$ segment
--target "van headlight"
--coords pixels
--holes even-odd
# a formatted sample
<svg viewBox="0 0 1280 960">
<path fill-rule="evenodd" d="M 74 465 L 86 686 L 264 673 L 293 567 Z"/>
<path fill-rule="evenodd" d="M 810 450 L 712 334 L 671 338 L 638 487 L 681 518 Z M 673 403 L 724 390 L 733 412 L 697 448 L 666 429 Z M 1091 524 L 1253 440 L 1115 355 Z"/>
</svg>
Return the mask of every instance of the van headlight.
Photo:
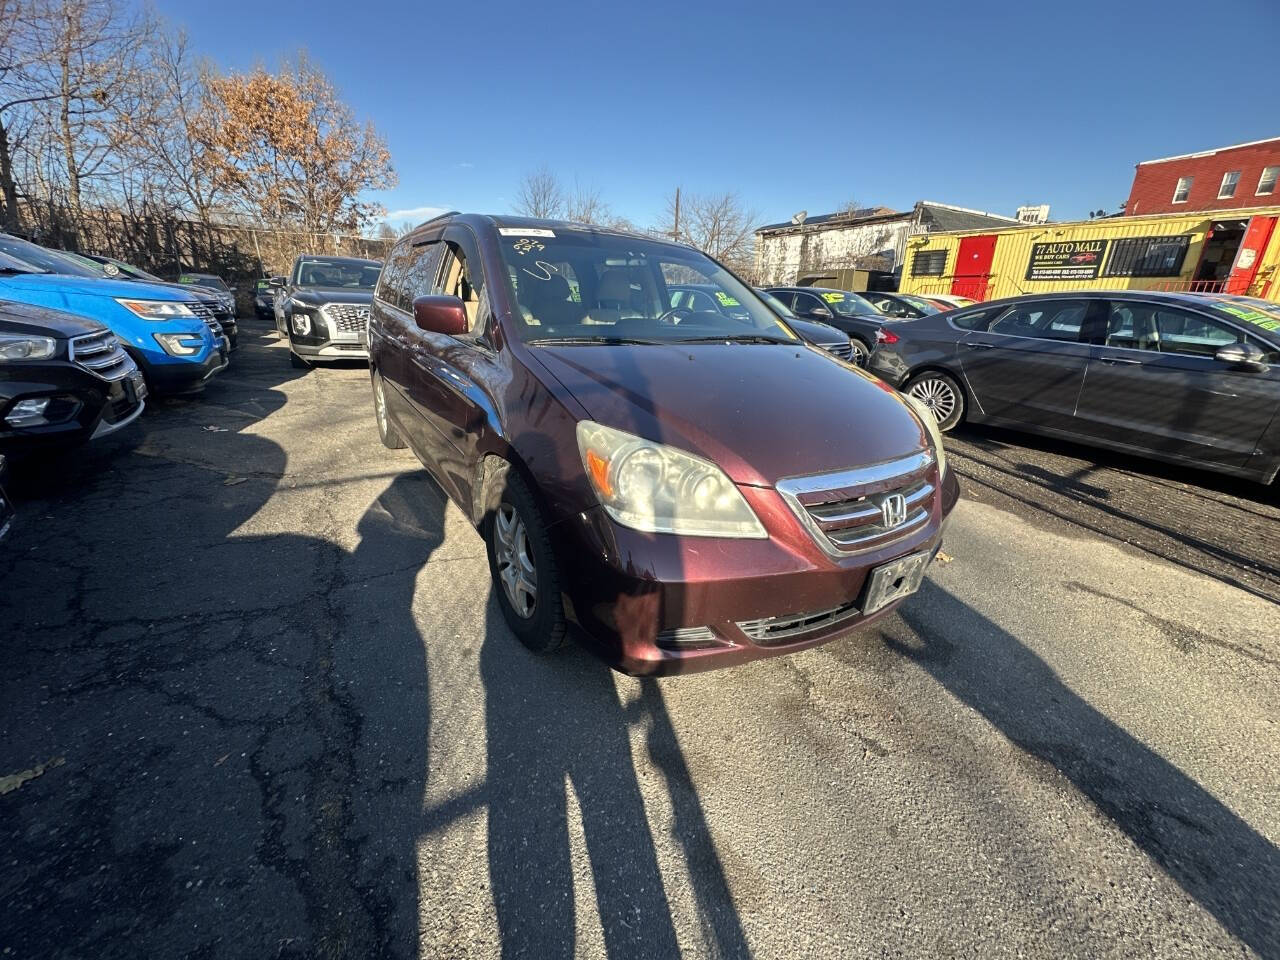
<svg viewBox="0 0 1280 960">
<path fill-rule="evenodd" d="M 586 474 L 604 509 L 618 524 L 646 532 L 741 538 L 767 539 L 768 534 L 735 485 L 716 464 L 684 451 L 589 421 L 578 422 L 576 436 Z"/>
<path fill-rule="evenodd" d="M 916 398 L 908 394 L 899 394 L 910 405 L 930 437 L 938 466 L 939 479 L 944 475 L 946 464 L 946 457 L 942 433 L 938 425 L 937 419 L 925 404 Z"/>
</svg>

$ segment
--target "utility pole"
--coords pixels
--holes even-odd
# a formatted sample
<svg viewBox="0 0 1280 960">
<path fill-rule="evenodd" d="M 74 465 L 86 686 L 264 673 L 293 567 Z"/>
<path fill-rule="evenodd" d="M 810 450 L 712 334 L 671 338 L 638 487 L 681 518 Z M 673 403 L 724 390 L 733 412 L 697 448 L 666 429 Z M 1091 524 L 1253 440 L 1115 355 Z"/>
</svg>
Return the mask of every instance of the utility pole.
<svg viewBox="0 0 1280 960">
<path fill-rule="evenodd" d="M 678 185 L 675 191 L 673 226 L 673 240 L 679 241 L 680 202 L 680 188 Z"/>
</svg>

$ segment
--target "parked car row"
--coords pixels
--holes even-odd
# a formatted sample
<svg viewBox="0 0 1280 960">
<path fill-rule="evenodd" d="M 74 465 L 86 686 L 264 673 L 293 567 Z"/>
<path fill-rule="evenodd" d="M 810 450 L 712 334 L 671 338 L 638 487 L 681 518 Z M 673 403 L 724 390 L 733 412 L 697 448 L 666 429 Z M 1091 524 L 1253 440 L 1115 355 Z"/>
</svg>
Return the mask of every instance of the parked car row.
<svg viewBox="0 0 1280 960">
<path fill-rule="evenodd" d="M 227 366 L 236 335 L 234 303 L 205 284 L 170 284 L 122 262 L 48 249 L 13 236 L 0 234 L 0 459 L 37 450 L 78 444 L 119 430 L 140 417 L 151 395 L 193 393 Z M 7 526 L 10 509 L 0 492 L 0 527 Z"/>
</svg>

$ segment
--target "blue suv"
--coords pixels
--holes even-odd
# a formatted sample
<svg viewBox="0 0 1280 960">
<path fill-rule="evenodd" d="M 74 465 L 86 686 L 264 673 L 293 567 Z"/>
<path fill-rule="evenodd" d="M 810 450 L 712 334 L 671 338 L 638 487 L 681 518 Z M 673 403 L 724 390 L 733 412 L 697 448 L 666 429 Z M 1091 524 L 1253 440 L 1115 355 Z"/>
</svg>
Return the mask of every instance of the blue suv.
<svg viewBox="0 0 1280 960">
<path fill-rule="evenodd" d="M 0 299 L 60 309 L 95 319 L 116 333 L 146 379 L 149 392 L 157 394 L 187 393 L 201 389 L 209 378 L 226 367 L 229 343 L 216 319 L 198 297 L 167 285 L 111 280 L 66 256 L 9 235 L 0 234 L 0 253 L 8 255 L 0 263 Z"/>
</svg>

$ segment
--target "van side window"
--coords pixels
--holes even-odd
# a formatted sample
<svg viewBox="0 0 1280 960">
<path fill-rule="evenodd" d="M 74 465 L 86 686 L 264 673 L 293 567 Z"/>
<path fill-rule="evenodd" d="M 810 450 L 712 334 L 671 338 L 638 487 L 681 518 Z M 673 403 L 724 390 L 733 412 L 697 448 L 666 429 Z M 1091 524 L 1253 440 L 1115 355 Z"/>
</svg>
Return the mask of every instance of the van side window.
<svg viewBox="0 0 1280 960">
<path fill-rule="evenodd" d="M 418 297 L 430 294 L 433 290 L 445 246 L 443 242 L 436 241 L 412 247 L 412 258 L 407 269 L 403 285 L 404 309 L 411 312 L 413 308 L 413 301 Z"/>
<path fill-rule="evenodd" d="M 391 306 L 403 309 L 403 284 L 411 250 L 407 243 L 401 242 L 389 254 L 380 273 L 375 295 L 381 301 Z"/>
<path fill-rule="evenodd" d="M 465 228 L 455 227 L 446 231 L 443 244 L 443 259 L 434 288 L 435 293 L 457 297 L 462 300 L 466 311 L 469 333 L 478 333 L 488 311 L 487 302 L 484 298 L 485 279 L 477 247 L 471 234 Z"/>
</svg>

